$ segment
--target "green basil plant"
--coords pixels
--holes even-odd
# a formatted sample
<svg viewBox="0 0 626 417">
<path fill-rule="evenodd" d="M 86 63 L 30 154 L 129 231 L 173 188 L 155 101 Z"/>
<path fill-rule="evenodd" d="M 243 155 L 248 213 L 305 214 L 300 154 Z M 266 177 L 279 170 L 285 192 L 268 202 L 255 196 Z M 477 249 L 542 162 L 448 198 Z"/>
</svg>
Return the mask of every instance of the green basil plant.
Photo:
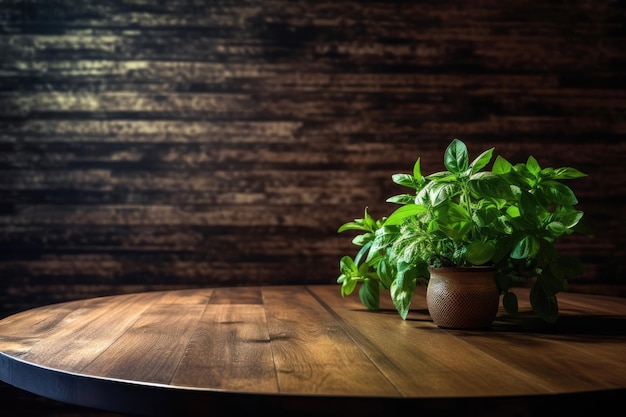
<svg viewBox="0 0 626 417">
<path fill-rule="evenodd" d="M 583 273 L 583 265 L 577 257 L 560 254 L 555 244 L 558 238 L 575 233 L 590 235 L 589 227 L 583 223 L 583 212 L 575 208 L 578 201 L 573 191 L 563 182 L 587 175 L 574 168 L 542 168 L 534 157 L 530 156 L 525 163 L 513 164 L 498 155 L 488 171 L 487 166 L 492 161 L 494 148 L 484 151 L 470 163 L 467 147 L 460 139 L 454 139 L 446 149 L 443 162 L 446 170 L 428 175 L 422 174 L 418 157 L 411 174 L 401 173 L 392 175 L 393 182 L 410 189 L 410 193 L 392 196 L 386 201 L 400 205 L 386 217 L 374 219 L 365 207 L 364 216 L 341 225 L 337 232 L 352 230 L 361 232 L 351 240 L 359 249 L 355 257 L 345 256 L 340 259 L 340 275 L 337 281 L 341 286 L 342 297 L 351 294 L 357 287 L 360 300 L 370 311 L 379 309 L 380 291 L 389 290 L 393 302 L 402 319 L 406 319 L 416 285 L 429 283 L 429 267 L 487 265 L 495 267 L 496 281 L 502 295 L 502 304 L 508 314 L 515 315 L 518 310 L 517 296 L 509 289 L 526 284 L 531 286 L 529 298 L 534 312 L 546 322 L 554 323 L 558 317 L 557 293 L 567 289 L 569 278 Z"/>
</svg>

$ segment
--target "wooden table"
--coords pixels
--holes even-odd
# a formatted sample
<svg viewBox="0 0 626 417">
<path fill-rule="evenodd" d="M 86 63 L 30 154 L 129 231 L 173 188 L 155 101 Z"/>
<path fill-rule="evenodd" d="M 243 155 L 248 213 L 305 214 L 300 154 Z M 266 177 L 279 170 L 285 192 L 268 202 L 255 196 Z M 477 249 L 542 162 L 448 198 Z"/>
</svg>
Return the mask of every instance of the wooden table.
<svg viewBox="0 0 626 417">
<path fill-rule="evenodd" d="M 622 398 L 626 392 L 626 298 L 559 293 L 560 320 L 551 327 L 529 313 L 526 290 L 519 289 L 521 314 L 513 319 L 501 311 L 491 329 L 480 331 L 443 330 L 434 325 L 427 314 L 424 288 L 417 289 L 409 317 L 404 322 L 392 307 L 385 292 L 381 312 L 367 312 L 355 295 L 341 299 L 338 285 L 304 286 L 212 288 L 130 294 L 68 302 L 32 309 L 0 320 L 0 379 L 19 388 L 60 401 L 117 412 L 144 415 L 253 415 L 258 413 L 308 415 L 324 412 L 328 415 L 357 416 L 407 414 L 436 416 L 462 411 L 462 416 L 489 415 L 505 410 L 509 415 L 534 415 L 553 406 L 570 415 L 582 415 Z"/>
</svg>

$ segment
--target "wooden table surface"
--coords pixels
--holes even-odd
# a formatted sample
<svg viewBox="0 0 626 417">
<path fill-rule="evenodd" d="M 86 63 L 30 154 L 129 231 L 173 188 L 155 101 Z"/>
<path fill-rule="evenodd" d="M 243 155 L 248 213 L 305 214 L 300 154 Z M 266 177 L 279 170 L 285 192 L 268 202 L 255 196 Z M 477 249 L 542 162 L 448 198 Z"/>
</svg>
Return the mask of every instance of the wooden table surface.
<svg viewBox="0 0 626 417">
<path fill-rule="evenodd" d="M 19 388 L 60 401 L 117 412 L 141 415 L 235 415 L 266 410 L 274 414 L 287 413 L 365 416 L 400 412 L 406 408 L 440 414 L 447 410 L 464 410 L 464 416 L 497 410 L 516 410 L 517 415 L 529 415 L 554 403 L 578 412 L 585 406 L 605 404 L 626 394 L 626 298 L 559 293 L 560 317 L 556 325 L 549 326 L 530 314 L 526 290 L 519 289 L 521 314 L 514 319 L 501 311 L 490 330 L 470 331 L 440 329 L 432 323 L 425 307 L 425 288 L 418 288 L 407 321 L 401 320 L 384 293 L 381 312 L 368 312 L 355 295 L 342 299 L 338 285 L 313 286 L 237 287 L 138 293 L 81 300 L 36 308 L 0 319 L 0 379 Z"/>
</svg>

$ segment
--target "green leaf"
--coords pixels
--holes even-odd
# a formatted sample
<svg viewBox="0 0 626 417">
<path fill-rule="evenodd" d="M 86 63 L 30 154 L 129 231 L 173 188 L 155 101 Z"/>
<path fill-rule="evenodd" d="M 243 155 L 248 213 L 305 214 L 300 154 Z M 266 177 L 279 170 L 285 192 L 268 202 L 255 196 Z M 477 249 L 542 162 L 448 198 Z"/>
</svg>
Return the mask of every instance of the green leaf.
<svg viewBox="0 0 626 417">
<path fill-rule="evenodd" d="M 540 244 L 538 240 L 533 236 L 525 236 L 517 242 L 514 246 L 510 256 L 515 259 L 524 259 L 535 256 L 539 250 Z"/>
<path fill-rule="evenodd" d="M 454 139 L 451 143 L 446 150 L 444 154 L 444 164 L 447 169 L 451 172 L 455 174 L 460 174 L 466 171 L 469 167 L 469 160 L 467 148 L 465 144 L 458 139 Z"/>
<path fill-rule="evenodd" d="M 455 195 L 460 193 L 461 191 L 460 187 L 458 183 L 439 183 L 431 185 L 433 186 L 430 189 L 430 204 L 435 207 L 451 199 Z"/>
<path fill-rule="evenodd" d="M 442 222 L 448 223 L 452 223 L 461 222 L 471 223 L 472 220 L 470 214 L 463 206 L 452 201 L 447 201 L 436 210 L 434 212 L 438 217 L 440 224 L 440 226 Z"/>
<path fill-rule="evenodd" d="M 340 260 L 340 270 L 344 273 L 352 275 L 353 274 L 358 274 L 358 268 L 353 260 L 350 256 L 343 256 Z"/>
<path fill-rule="evenodd" d="M 549 272 L 542 268 L 549 268 L 555 264 L 558 260 L 559 256 L 558 251 L 554 245 L 548 240 L 543 238 L 538 238 L 537 241 L 539 244 L 539 249 L 535 255 L 534 255 L 537 266 L 539 269 L 538 274 L 546 274 Z M 539 276 L 536 277 L 539 279 Z"/>
<path fill-rule="evenodd" d="M 588 175 L 574 168 L 564 167 L 555 169 L 553 174 L 552 179 L 574 179 L 584 177 Z"/>
<path fill-rule="evenodd" d="M 473 219 L 477 226 L 482 227 L 492 228 L 494 230 L 498 230 L 500 213 L 494 206 L 488 206 L 490 207 L 479 208 L 474 211 Z"/>
<path fill-rule="evenodd" d="M 570 230 L 564 225 L 560 222 L 556 221 L 552 221 L 546 225 L 546 230 L 552 238 L 556 238 L 565 234 L 569 234 Z"/>
<path fill-rule="evenodd" d="M 392 181 L 397 184 L 403 186 L 414 189 L 418 189 L 418 185 L 412 175 L 403 173 L 399 173 L 397 174 L 393 174 L 392 177 Z"/>
<path fill-rule="evenodd" d="M 341 293 L 342 297 L 349 296 L 347 295 L 353 294 L 352 293 L 356 287 L 358 281 L 351 278 L 347 276 L 342 274 L 338 279 L 337 282 L 341 284 L 342 284 L 341 289 Z"/>
<path fill-rule="evenodd" d="M 518 206 L 508 206 L 506 210 L 507 215 L 512 218 L 516 218 L 521 216 L 521 214 Z"/>
<path fill-rule="evenodd" d="M 363 245 L 362 247 L 357 254 L 355 258 L 354 263 L 358 265 L 361 261 L 362 258 L 367 255 L 369 250 L 372 246 L 373 242 L 373 240 L 372 240 Z"/>
<path fill-rule="evenodd" d="M 378 282 L 375 280 L 368 279 L 361 286 L 359 290 L 359 297 L 362 303 L 370 310 L 374 311 L 379 310 L 380 306 L 379 304 L 380 300 L 380 288 Z"/>
<path fill-rule="evenodd" d="M 384 222 L 383 226 L 396 225 L 401 224 L 406 218 L 424 213 L 428 211 L 427 208 L 421 205 L 412 204 L 408 204 L 400 207 L 390 214 L 388 218 Z"/>
<path fill-rule="evenodd" d="M 382 286 L 387 289 L 391 286 L 396 275 L 395 270 L 389 263 L 388 258 L 383 257 L 382 256 L 376 267 L 378 276 L 380 280 Z"/>
<path fill-rule="evenodd" d="M 521 216 L 522 216 L 528 220 L 531 220 L 534 224 L 538 224 L 538 208 L 542 205 L 538 202 L 536 197 L 528 192 L 523 192 L 520 194 L 519 207 Z"/>
<path fill-rule="evenodd" d="M 547 323 L 555 323 L 558 317 L 558 303 L 555 295 L 545 292 L 542 286 L 537 281 L 530 291 L 530 302 L 534 312 Z"/>
<path fill-rule="evenodd" d="M 416 268 L 403 262 L 399 262 L 397 277 L 392 284 L 390 288 L 391 296 L 393 303 L 402 319 L 406 319 L 409 311 L 412 298 L 416 285 L 416 277 L 417 273 Z"/>
<path fill-rule="evenodd" d="M 367 206 L 364 210 L 364 217 L 360 219 L 355 219 L 354 221 L 348 222 L 339 227 L 338 234 L 346 230 L 374 231 L 376 224 L 375 220 L 369 215 Z"/>
<path fill-rule="evenodd" d="M 539 284 L 544 292 L 548 294 L 554 295 L 561 291 L 565 290 L 567 287 L 567 280 L 560 269 L 557 262 L 553 262 L 548 269 L 541 270 L 541 271 L 537 276 L 537 284 Z"/>
<path fill-rule="evenodd" d="M 469 245 L 467 249 L 466 256 L 467 261 L 474 265 L 482 265 L 486 263 L 491 260 L 496 251 L 495 245 L 490 242 L 476 241 L 472 241 Z"/>
<path fill-rule="evenodd" d="M 519 186 L 524 189 L 533 189 L 537 185 L 538 181 L 538 177 L 530 172 L 525 164 L 520 163 L 513 166 L 513 171 L 506 176 L 509 182 Z"/>
<path fill-rule="evenodd" d="M 430 180 L 436 183 L 448 183 L 457 182 L 458 179 L 456 174 L 452 173 L 449 171 L 441 171 L 429 175 L 425 177 L 428 180 Z M 435 184 L 430 184 L 433 185 Z"/>
<path fill-rule="evenodd" d="M 545 181 L 539 185 L 538 189 L 541 193 L 542 196 L 548 204 L 553 203 L 572 206 L 578 204 L 578 201 L 573 191 L 567 186 L 557 181 Z"/>
<path fill-rule="evenodd" d="M 369 270 L 369 266 L 367 263 L 363 263 L 359 265 L 359 281 L 365 281 L 367 278 L 368 280 Z"/>
<path fill-rule="evenodd" d="M 584 214 L 582 211 L 572 209 L 568 208 L 564 208 L 559 210 L 552 214 L 552 219 L 561 223 L 568 228 L 572 228 L 577 225 L 582 218 Z"/>
<path fill-rule="evenodd" d="M 471 174 L 475 174 L 487 165 L 490 161 L 492 157 L 493 151 L 496 148 L 492 148 L 485 151 L 478 156 L 471 164 Z"/>
<path fill-rule="evenodd" d="M 414 165 L 413 170 L 413 175 L 415 179 L 416 179 L 418 183 L 422 183 L 423 181 L 423 177 L 422 177 L 420 164 L 421 158 L 418 157 Z"/>
<path fill-rule="evenodd" d="M 341 284 L 341 295 L 344 296 L 350 295 L 355 289 L 357 284 L 360 280 L 360 276 L 358 268 L 352 259 L 348 256 L 343 256 L 340 261 L 340 268 L 341 274 L 336 281 Z"/>
<path fill-rule="evenodd" d="M 497 156 L 492 168 L 492 172 L 496 174 L 501 175 L 506 174 L 512 171 L 513 168 L 511 163 L 509 163 L 506 159 L 501 156 Z"/>
<path fill-rule="evenodd" d="M 368 233 L 355 236 L 352 240 L 352 243 L 357 246 L 362 246 L 374 239 L 374 234 L 370 232 L 368 232 Z"/>
<path fill-rule="evenodd" d="M 470 232 L 472 225 L 470 214 L 461 206 L 448 200 L 445 204 L 434 210 L 434 214 L 437 220 L 438 228 L 446 233 L 450 237 L 456 240 L 460 240 Z"/>
<path fill-rule="evenodd" d="M 492 258 L 494 262 L 498 262 L 503 259 L 510 257 L 510 252 L 513 246 L 513 240 L 511 236 L 506 236 L 504 237 L 500 237 L 495 245 L 496 251 Z"/>
<path fill-rule="evenodd" d="M 501 177 L 491 172 L 480 172 L 473 175 L 467 183 L 474 198 L 483 198 L 488 197 L 509 200 L 513 199 L 514 195 L 509 184 Z"/>
<path fill-rule="evenodd" d="M 517 315 L 518 311 L 518 299 L 514 292 L 506 291 L 503 296 L 502 303 L 504 307 L 506 312 L 511 315 Z"/>
<path fill-rule="evenodd" d="M 373 256 L 378 253 L 397 240 L 400 233 L 399 227 L 394 226 L 385 226 L 377 231 L 372 245 L 370 249 L 370 254 L 366 261 L 369 262 L 371 261 Z"/>
<path fill-rule="evenodd" d="M 399 204 L 402 205 L 410 204 L 415 203 L 415 197 L 414 195 L 406 194 L 400 194 L 402 195 L 398 195 L 387 198 L 386 202 Z"/>
<path fill-rule="evenodd" d="M 352 221 L 346 223 L 339 227 L 338 232 L 339 233 L 340 233 L 347 230 L 352 230 L 369 231 L 369 228 L 366 226 L 361 222 Z"/>
<path fill-rule="evenodd" d="M 538 162 L 533 156 L 529 156 L 527 160 L 526 166 L 529 172 L 533 174 L 535 177 L 539 176 L 540 172 L 541 172 L 541 168 Z"/>
</svg>

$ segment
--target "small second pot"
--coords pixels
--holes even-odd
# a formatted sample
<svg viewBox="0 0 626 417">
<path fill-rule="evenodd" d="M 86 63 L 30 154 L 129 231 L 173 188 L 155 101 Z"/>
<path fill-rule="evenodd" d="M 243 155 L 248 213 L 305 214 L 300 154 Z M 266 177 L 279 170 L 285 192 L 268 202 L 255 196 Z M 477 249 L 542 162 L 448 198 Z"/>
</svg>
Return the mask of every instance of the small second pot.
<svg viewBox="0 0 626 417">
<path fill-rule="evenodd" d="M 436 325 L 442 328 L 461 329 L 484 329 L 489 327 L 496 317 L 500 301 L 500 293 L 495 280 L 495 269 L 486 267 L 444 267 L 442 268 L 430 268 L 430 278 L 427 290 L 427 304 L 430 315 Z"/>
</svg>

